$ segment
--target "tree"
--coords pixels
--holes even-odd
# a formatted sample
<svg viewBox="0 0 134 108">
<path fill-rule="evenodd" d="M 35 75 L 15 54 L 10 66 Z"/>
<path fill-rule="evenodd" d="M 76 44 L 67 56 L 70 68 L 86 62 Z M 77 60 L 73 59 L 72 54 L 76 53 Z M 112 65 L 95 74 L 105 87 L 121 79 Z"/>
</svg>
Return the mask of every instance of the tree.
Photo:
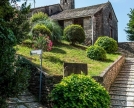
<svg viewBox="0 0 134 108">
<path fill-rule="evenodd" d="M 27 67 L 21 67 L 19 62 L 22 61 L 16 58 L 19 58 L 15 55 L 16 53 L 14 46 L 18 43 L 16 42 L 20 42 L 22 38 L 22 33 L 19 31 L 24 27 L 26 19 L 22 19 L 26 17 L 26 12 L 28 12 L 28 8 L 26 8 L 26 4 L 23 4 L 23 5 L 20 11 L 18 10 L 17 10 L 10 5 L 9 0 L 1 0 L 0 3 L 0 107 L 3 108 L 7 108 L 5 104 L 6 103 L 5 100 L 9 97 L 15 96 L 19 94 L 18 93 L 22 92 L 28 85 L 27 85 L 28 83 L 27 82 L 29 77 Z"/>
<path fill-rule="evenodd" d="M 132 41 L 134 41 L 134 9 L 131 9 L 129 14 L 128 15 L 130 19 L 128 23 L 127 22 L 127 26 L 126 30 L 125 30 L 128 35 L 127 36 L 127 40 Z"/>
</svg>

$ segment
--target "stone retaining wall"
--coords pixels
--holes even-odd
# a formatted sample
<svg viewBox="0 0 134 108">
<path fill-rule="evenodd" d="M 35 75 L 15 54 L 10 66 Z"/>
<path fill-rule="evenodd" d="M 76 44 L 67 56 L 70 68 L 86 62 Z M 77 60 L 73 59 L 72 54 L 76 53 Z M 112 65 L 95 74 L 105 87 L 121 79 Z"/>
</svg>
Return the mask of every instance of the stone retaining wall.
<svg viewBox="0 0 134 108">
<path fill-rule="evenodd" d="M 134 57 L 134 42 L 121 42 L 119 43 L 118 44 L 118 51 L 123 55 L 127 57 Z"/>
<path fill-rule="evenodd" d="M 107 91 L 108 89 L 108 92 L 111 85 L 114 81 L 116 77 L 121 69 L 121 68 L 125 61 L 125 57 L 124 56 L 120 56 L 116 61 L 103 71 L 101 75 L 99 76 L 93 76 L 94 79 L 105 87 Z"/>
</svg>

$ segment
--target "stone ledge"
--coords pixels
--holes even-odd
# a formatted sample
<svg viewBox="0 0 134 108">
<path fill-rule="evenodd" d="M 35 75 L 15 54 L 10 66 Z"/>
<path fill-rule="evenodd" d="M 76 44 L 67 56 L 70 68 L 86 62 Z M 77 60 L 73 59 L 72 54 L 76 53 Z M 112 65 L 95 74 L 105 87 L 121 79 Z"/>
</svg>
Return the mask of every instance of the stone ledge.
<svg viewBox="0 0 134 108">
<path fill-rule="evenodd" d="M 100 74 L 100 76 L 93 76 L 94 79 L 106 88 L 107 91 L 108 89 L 108 92 L 111 85 L 114 81 L 118 74 L 121 69 L 121 68 L 125 61 L 125 57 L 123 56 L 121 56 L 113 63 Z"/>
</svg>

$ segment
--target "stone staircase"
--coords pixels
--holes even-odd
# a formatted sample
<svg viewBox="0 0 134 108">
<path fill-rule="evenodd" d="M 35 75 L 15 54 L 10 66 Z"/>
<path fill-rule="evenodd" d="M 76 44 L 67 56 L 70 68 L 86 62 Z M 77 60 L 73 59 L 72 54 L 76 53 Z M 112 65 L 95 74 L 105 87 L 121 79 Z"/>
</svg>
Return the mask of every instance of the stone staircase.
<svg viewBox="0 0 134 108">
<path fill-rule="evenodd" d="M 7 101 L 8 105 L 8 108 L 45 108 L 47 107 L 43 107 L 33 95 L 27 90 L 25 91 L 17 97 L 13 98 L 9 98 Z"/>
<path fill-rule="evenodd" d="M 134 108 L 134 58 L 126 58 L 126 61 L 122 68 L 122 69 L 118 75 L 115 81 L 111 87 L 110 89 L 111 103 L 111 108 Z"/>
</svg>

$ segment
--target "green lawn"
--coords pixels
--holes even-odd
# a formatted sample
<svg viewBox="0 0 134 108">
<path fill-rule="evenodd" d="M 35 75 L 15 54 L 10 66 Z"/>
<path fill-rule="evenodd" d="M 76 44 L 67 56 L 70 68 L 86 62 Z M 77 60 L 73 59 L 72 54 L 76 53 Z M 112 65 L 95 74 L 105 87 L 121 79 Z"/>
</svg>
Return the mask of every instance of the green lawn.
<svg viewBox="0 0 134 108">
<path fill-rule="evenodd" d="M 60 44 L 55 46 L 53 46 L 52 50 L 49 52 L 44 52 L 43 55 L 43 70 L 45 71 L 49 74 L 54 75 L 54 74 L 59 75 L 63 74 L 63 64 L 64 62 L 77 63 L 87 63 L 88 65 L 88 74 L 92 76 L 94 75 L 98 75 L 106 68 L 112 63 L 119 57 L 119 54 L 107 54 L 107 60 L 102 62 L 103 61 L 100 61 L 92 60 L 86 57 L 86 51 L 85 49 L 86 47 L 83 48 L 82 46 L 76 47 L 68 45 L 70 44 L 65 43 L 64 44 Z M 32 49 L 25 46 L 16 45 L 17 53 L 24 56 L 31 61 L 39 66 L 40 62 L 39 57 L 38 55 L 34 56 L 30 56 L 30 52 Z"/>
</svg>

